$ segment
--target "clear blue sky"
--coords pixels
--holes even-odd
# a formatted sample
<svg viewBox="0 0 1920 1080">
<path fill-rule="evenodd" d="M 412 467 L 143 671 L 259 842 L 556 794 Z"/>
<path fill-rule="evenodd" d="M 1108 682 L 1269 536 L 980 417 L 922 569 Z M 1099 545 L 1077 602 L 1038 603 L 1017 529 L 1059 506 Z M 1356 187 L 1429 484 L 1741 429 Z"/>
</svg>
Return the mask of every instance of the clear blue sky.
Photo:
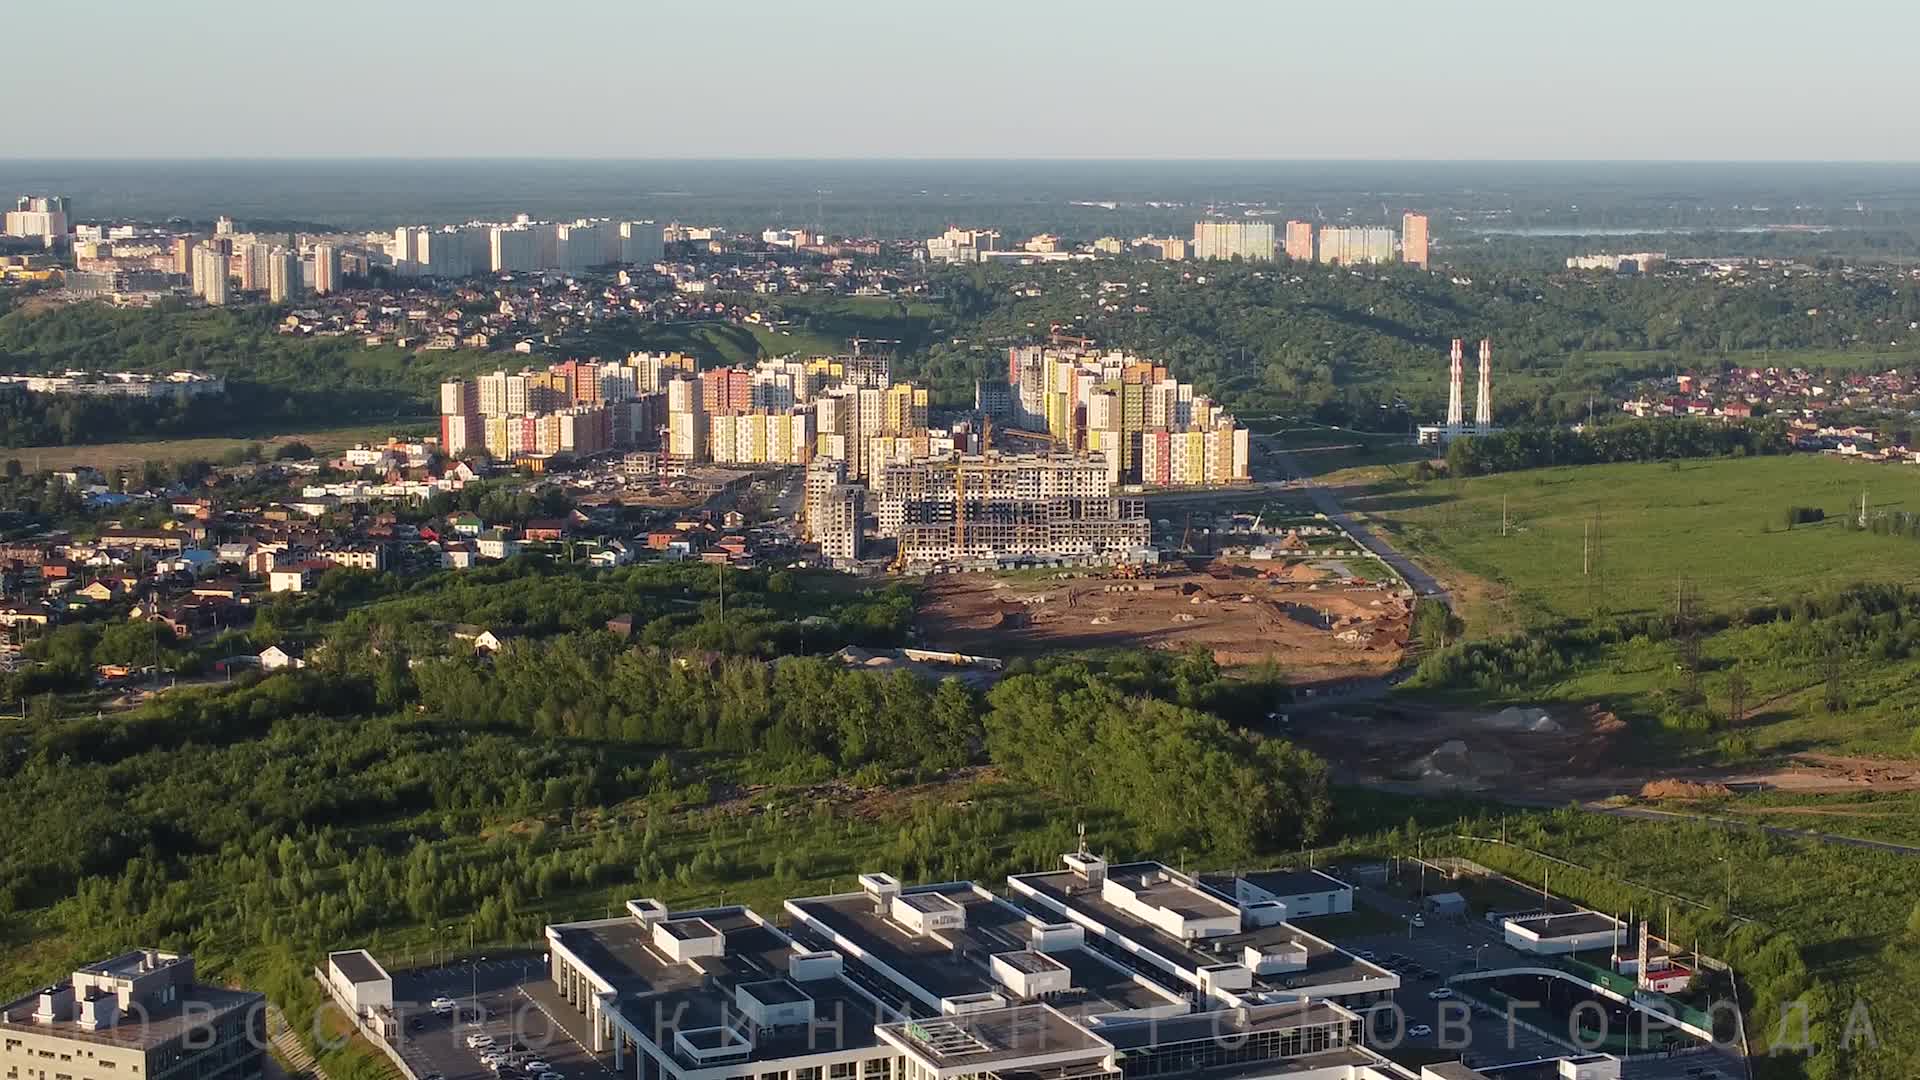
<svg viewBox="0 0 1920 1080">
<path fill-rule="evenodd" d="M 942 157 L 1244 157 L 1456 159 L 1920 160 L 1912 55 L 1920 36 L 1920 4 L 1910 0 L 1445 0 L 1259 0 L 1252 2 L 1084 0 L 519 0 L 64 0 L 7 7 L 6 26 L 38 44 L 0 54 L 0 100 L 10 101 L 0 157 L 245 156 Z"/>
</svg>

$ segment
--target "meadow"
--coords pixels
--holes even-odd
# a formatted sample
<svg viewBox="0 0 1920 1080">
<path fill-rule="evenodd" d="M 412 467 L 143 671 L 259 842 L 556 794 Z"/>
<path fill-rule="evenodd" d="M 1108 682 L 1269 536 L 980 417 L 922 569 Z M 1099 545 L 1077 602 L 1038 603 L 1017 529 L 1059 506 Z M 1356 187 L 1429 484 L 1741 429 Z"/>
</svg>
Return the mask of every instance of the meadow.
<svg viewBox="0 0 1920 1080">
<path fill-rule="evenodd" d="M 1348 503 L 1393 536 L 1395 543 L 1440 571 L 1457 571 L 1499 586 L 1511 615 L 1520 625 L 1591 614 L 1671 611 L 1677 587 L 1689 591 L 1706 611 L 1727 612 L 1832 590 L 1856 582 L 1920 582 L 1920 545 L 1910 539 L 1849 530 L 1842 520 L 1866 493 L 1869 511 L 1920 511 L 1920 468 L 1841 460 L 1830 456 L 1795 456 L 1553 468 L 1422 484 L 1394 478 Z M 1826 521 L 1786 527 L 1785 511 L 1794 506 L 1823 509 Z"/>
<path fill-rule="evenodd" d="M 151 440 L 57 446 L 27 446 L 0 451 L 0 457 L 18 459 L 26 471 L 63 470 L 85 465 L 107 472 L 120 467 L 137 468 L 148 462 L 166 463 L 200 460 L 218 463 L 233 451 L 244 451 L 257 444 L 269 458 L 278 446 L 296 442 L 306 445 L 318 455 L 331 456 L 357 444 L 382 442 L 390 435 L 429 431 L 435 426 L 433 416 L 382 423 L 263 435 L 254 438 L 230 437 Z"/>
</svg>

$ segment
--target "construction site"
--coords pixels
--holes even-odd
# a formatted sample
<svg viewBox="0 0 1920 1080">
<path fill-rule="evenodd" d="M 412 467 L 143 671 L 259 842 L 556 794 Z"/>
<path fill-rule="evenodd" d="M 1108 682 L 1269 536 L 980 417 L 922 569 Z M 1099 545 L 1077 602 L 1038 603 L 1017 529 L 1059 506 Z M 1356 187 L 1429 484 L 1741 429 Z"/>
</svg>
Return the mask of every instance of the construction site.
<svg viewBox="0 0 1920 1080">
<path fill-rule="evenodd" d="M 939 574 L 926 581 L 918 614 L 919 639 L 930 646 L 1007 657 L 1083 649 L 1146 648 L 1177 650 L 1198 646 L 1208 649 L 1223 667 L 1276 662 L 1292 682 L 1310 683 L 1383 676 L 1398 668 L 1406 650 L 1410 617 L 1409 597 L 1399 582 L 1373 582 L 1358 576 L 1337 560 L 1243 562 L 1215 559 L 1198 571 L 1182 560 L 1167 566 L 1141 566 L 1043 575 Z"/>
</svg>

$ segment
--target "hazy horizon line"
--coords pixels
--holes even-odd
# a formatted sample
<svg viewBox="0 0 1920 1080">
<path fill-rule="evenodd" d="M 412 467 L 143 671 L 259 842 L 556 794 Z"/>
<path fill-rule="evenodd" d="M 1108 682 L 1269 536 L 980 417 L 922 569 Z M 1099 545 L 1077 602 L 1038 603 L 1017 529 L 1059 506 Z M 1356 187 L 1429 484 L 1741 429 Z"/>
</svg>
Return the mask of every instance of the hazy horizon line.
<svg viewBox="0 0 1920 1080">
<path fill-rule="evenodd" d="M 131 162 L 311 162 L 315 161 L 368 162 L 568 162 L 589 161 L 615 163 L 980 163 L 1019 162 L 1069 163 L 1244 164 L 1582 165 L 1887 166 L 1920 166 L 1920 159 L 1675 158 L 1452 158 L 1308 156 L 1296 157 L 1238 156 L 1201 157 L 1181 156 L 1106 156 L 1102 155 L 996 156 L 989 155 L 799 156 L 679 155 L 647 156 L 579 154 L 520 155 L 259 154 L 253 155 L 67 155 L 35 157 L 0 155 L 0 164 Z"/>
</svg>

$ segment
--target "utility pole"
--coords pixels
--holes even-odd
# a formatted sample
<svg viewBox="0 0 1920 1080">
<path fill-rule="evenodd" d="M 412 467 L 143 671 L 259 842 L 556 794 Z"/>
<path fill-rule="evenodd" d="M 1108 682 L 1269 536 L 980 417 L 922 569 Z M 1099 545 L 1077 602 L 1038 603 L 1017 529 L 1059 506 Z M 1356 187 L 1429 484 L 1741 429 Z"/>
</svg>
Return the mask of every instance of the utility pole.
<svg viewBox="0 0 1920 1080">
<path fill-rule="evenodd" d="M 1508 496 L 1503 494 L 1502 499 L 1501 537 L 1505 538 L 1508 534 Z"/>
</svg>

